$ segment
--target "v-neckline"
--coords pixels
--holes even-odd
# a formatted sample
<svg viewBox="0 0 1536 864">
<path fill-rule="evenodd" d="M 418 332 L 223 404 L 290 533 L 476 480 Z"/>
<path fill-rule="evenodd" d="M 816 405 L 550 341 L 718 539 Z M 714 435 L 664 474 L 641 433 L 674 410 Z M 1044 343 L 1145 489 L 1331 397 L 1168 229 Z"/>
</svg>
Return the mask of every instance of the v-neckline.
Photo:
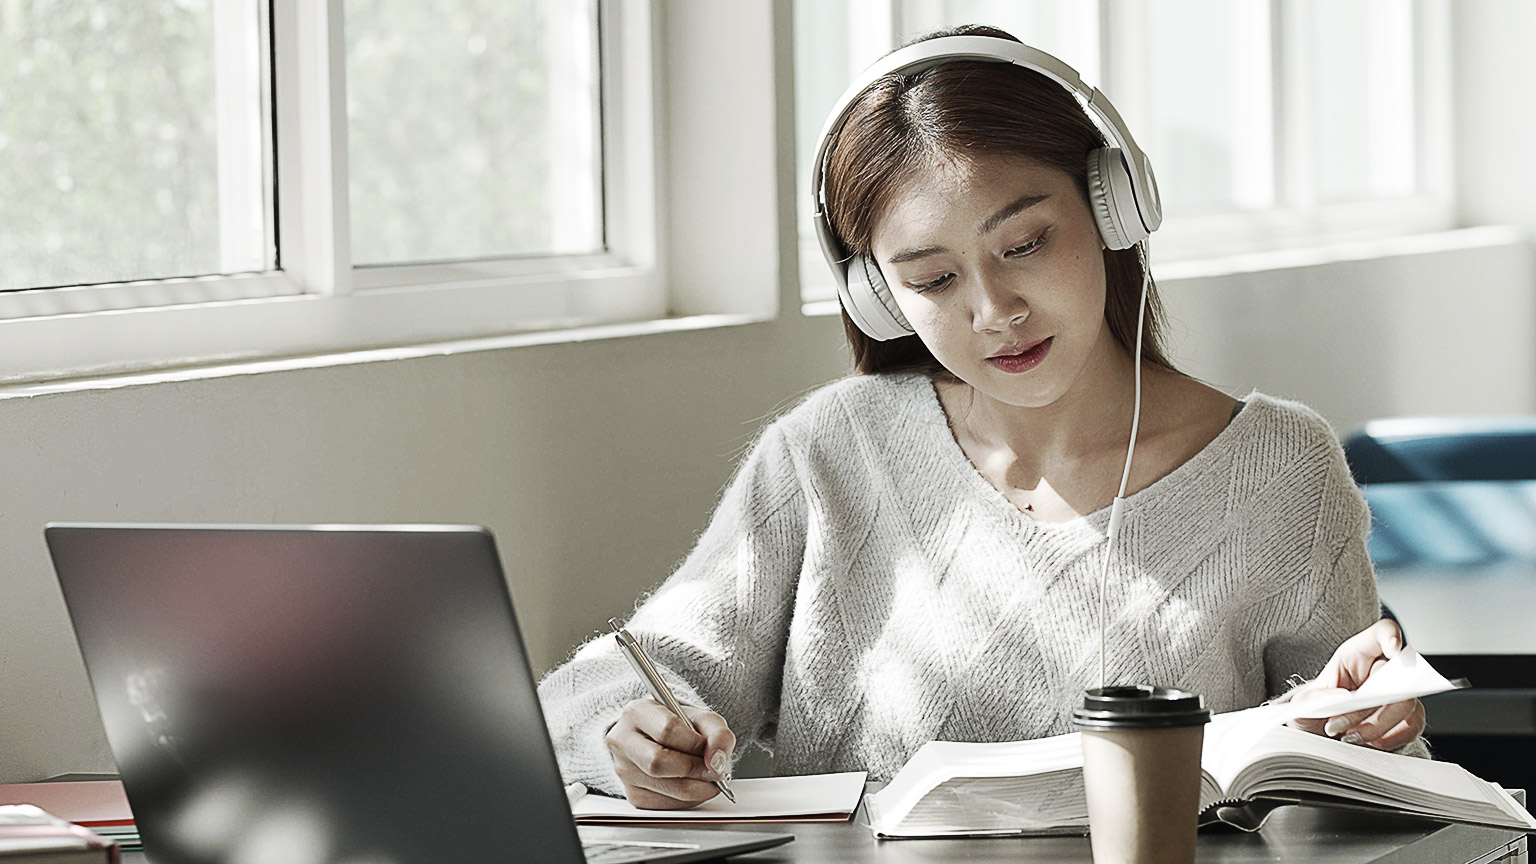
<svg viewBox="0 0 1536 864">
<path fill-rule="evenodd" d="M 1021 509 L 986 478 L 965 452 L 955 435 L 934 380 L 925 375 L 919 375 L 923 387 L 940 422 L 932 427 L 944 439 L 939 444 L 960 483 L 1027 533 L 1091 534 L 1100 538 L 1105 535 L 1112 504 L 1062 522 L 1042 522 Z M 1177 488 L 1180 478 L 1201 468 L 1218 457 L 1218 453 L 1251 422 L 1254 393 L 1239 401 L 1240 407 L 1223 429 L 1209 442 L 1191 457 L 1145 487 L 1127 496 L 1123 519 L 1130 518 L 1141 508 L 1168 494 L 1168 490 Z"/>
</svg>

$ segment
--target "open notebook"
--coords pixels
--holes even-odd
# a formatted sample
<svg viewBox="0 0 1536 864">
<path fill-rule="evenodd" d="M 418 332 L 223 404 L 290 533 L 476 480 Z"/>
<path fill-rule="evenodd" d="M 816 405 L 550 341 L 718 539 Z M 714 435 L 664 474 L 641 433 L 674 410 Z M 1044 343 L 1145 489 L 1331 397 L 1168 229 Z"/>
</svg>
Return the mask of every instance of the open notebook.
<svg viewBox="0 0 1536 864">
<path fill-rule="evenodd" d="M 722 795 L 688 810 L 642 810 L 621 799 L 595 794 L 585 794 L 573 803 L 572 811 L 578 823 L 632 824 L 649 823 L 846 821 L 857 808 L 864 789 L 866 772 L 847 772 L 832 774 L 736 779 L 731 784 L 738 800 L 733 804 Z"/>
</svg>

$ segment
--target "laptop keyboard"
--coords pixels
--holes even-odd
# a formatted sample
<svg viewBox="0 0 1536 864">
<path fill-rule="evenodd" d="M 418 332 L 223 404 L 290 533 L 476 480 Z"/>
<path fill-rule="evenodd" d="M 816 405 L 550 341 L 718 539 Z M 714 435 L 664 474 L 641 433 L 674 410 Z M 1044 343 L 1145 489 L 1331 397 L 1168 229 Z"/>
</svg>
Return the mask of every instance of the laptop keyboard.
<svg viewBox="0 0 1536 864">
<path fill-rule="evenodd" d="M 670 851 L 683 851 L 700 848 L 694 844 L 674 843 L 639 843 L 633 842 L 619 843 L 597 842 L 583 842 L 583 851 L 588 864 L 617 864 L 621 862 L 644 861 L 660 853 Z"/>
</svg>

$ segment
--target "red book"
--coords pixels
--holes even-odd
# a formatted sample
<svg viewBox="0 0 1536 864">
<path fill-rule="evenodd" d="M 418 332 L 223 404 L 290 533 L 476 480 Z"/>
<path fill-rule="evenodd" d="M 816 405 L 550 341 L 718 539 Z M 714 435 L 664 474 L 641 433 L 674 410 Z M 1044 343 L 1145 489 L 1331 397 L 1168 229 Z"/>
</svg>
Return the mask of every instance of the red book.
<svg viewBox="0 0 1536 864">
<path fill-rule="evenodd" d="M 120 864 L 120 852 L 115 844 L 90 830 L 53 815 L 31 804 L 0 805 L 0 861 L 26 864 Z"/>
<path fill-rule="evenodd" d="M 92 828 L 132 826 L 135 822 L 120 780 L 83 780 L 9 784 L 0 784 L 0 805 L 17 804 L 32 804 L 53 815 L 74 823 Z"/>
</svg>

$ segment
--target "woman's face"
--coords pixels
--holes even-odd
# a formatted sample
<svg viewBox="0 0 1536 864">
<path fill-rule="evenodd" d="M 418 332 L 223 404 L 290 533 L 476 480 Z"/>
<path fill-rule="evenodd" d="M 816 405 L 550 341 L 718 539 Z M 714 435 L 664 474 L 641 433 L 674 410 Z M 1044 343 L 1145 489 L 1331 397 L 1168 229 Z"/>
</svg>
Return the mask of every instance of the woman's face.
<svg viewBox="0 0 1536 864">
<path fill-rule="evenodd" d="M 983 394 L 1010 405 L 1034 408 L 1052 404 L 1072 389 L 1109 372 L 1120 349 L 1104 319 L 1106 288 L 1101 239 L 1087 203 L 1070 175 L 1019 156 L 989 155 L 932 166 L 899 189 L 888 212 L 874 225 L 873 254 L 897 304 L 929 350 L 944 367 Z"/>
</svg>

